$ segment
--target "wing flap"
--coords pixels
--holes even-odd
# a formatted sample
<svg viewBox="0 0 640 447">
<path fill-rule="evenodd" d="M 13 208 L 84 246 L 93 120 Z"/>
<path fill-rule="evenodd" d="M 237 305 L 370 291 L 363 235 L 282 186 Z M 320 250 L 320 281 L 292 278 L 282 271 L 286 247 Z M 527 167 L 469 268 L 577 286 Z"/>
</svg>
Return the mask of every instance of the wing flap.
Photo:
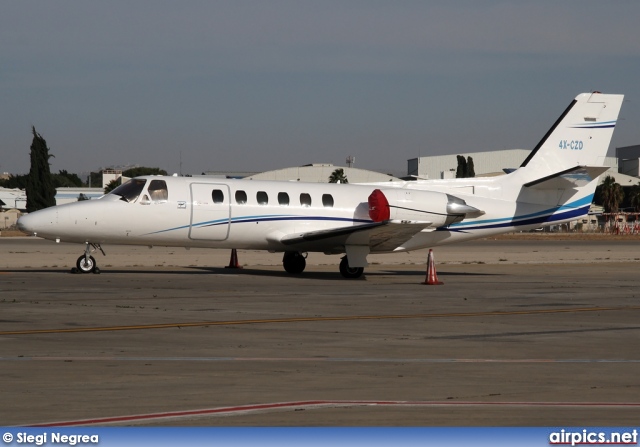
<svg viewBox="0 0 640 447">
<path fill-rule="evenodd" d="M 432 222 L 422 222 L 387 220 L 388 221 L 377 222 L 347 227 L 342 227 L 288 235 L 283 236 L 280 241 L 283 245 L 303 247 L 312 246 L 319 242 L 342 246 L 349 245 L 363 245 L 368 246 L 376 251 L 390 251 L 396 248 L 424 229 L 430 226 Z"/>
</svg>

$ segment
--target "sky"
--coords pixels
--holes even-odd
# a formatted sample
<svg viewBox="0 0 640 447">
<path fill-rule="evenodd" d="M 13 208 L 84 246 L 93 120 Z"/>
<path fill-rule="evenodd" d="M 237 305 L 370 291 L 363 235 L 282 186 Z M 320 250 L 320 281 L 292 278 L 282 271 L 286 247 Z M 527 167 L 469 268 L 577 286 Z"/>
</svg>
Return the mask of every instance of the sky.
<svg viewBox="0 0 640 447">
<path fill-rule="evenodd" d="M 594 91 L 627 95 L 610 149 L 640 143 L 640 2 L 634 0 L 440 1 L 418 0 L 204 0 L 164 1 L 114 0 L 106 1 L 3 1 L 0 16 L 0 172 L 28 173 L 32 125 L 46 139 L 52 155 L 50 168 L 79 174 L 114 166 L 134 165 L 163 168 L 170 173 L 199 174 L 205 171 L 263 171 L 312 163 L 331 163 L 344 167 L 347 155 L 355 156 L 355 167 L 406 175 L 408 158 L 517 148 L 532 149 L 578 93 Z"/>
</svg>

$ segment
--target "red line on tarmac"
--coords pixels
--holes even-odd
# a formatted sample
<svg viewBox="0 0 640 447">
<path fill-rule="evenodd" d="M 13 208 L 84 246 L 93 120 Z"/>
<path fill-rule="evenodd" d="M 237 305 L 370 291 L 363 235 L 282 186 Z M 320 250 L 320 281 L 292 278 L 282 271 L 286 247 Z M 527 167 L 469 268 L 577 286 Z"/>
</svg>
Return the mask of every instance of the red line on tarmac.
<svg viewBox="0 0 640 447">
<path fill-rule="evenodd" d="M 63 427 L 113 424 L 189 417 L 193 416 L 220 415 L 226 416 L 245 413 L 276 411 L 282 409 L 307 409 L 327 407 L 332 408 L 355 406 L 412 406 L 435 407 L 453 407 L 472 406 L 481 407 L 485 406 L 504 407 L 607 407 L 640 408 L 640 403 L 636 402 L 498 402 L 464 401 L 453 402 L 447 401 L 385 401 L 339 400 L 335 401 L 327 400 L 286 402 L 225 407 L 206 409 L 153 413 L 78 420 L 26 425 L 26 427 Z"/>
</svg>

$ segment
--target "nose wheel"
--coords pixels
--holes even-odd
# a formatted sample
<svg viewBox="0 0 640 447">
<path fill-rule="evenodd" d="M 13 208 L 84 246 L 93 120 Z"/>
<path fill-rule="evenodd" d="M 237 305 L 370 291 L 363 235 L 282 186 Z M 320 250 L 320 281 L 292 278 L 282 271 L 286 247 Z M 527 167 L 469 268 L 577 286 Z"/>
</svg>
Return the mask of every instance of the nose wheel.
<svg viewBox="0 0 640 447">
<path fill-rule="evenodd" d="M 78 272 L 83 273 L 94 273 L 97 268 L 95 260 L 93 256 L 86 257 L 85 255 L 81 255 L 77 260 L 76 265 Z"/>
<path fill-rule="evenodd" d="M 104 251 L 99 244 L 87 243 L 86 242 L 85 253 L 78 258 L 76 262 L 76 267 L 71 270 L 72 273 L 91 273 L 98 274 L 101 272 L 97 266 L 95 259 L 90 253 L 100 250 L 104 256 L 105 255 Z"/>
</svg>

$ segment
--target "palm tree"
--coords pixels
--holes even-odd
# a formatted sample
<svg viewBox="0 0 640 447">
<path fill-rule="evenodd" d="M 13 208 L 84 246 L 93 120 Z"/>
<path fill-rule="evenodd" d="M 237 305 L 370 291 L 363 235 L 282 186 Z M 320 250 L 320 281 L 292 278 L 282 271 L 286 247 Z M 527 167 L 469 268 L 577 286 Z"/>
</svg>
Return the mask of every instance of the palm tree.
<svg viewBox="0 0 640 447">
<path fill-rule="evenodd" d="M 605 212 L 609 213 L 613 213 L 617 212 L 624 198 L 624 192 L 620 184 L 615 182 L 615 178 L 611 176 L 606 176 L 602 184 L 601 195 Z"/>
<path fill-rule="evenodd" d="M 345 173 L 344 174 L 344 169 L 340 168 L 336 168 L 332 173 L 329 178 L 329 183 L 348 183 L 348 180 Z"/>
<path fill-rule="evenodd" d="M 640 212 L 640 183 L 636 185 L 635 185 L 630 188 L 630 194 L 629 199 L 630 205 L 634 207 L 635 212 Z"/>
<path fill-rule="evenodd" d="M 104 193 L 107 194 L 113 190 L 117 187 L 120 186 L 122 178 L 120 177 L 111 181 L 106 185 L 104 189 Z"/>
</svg>

